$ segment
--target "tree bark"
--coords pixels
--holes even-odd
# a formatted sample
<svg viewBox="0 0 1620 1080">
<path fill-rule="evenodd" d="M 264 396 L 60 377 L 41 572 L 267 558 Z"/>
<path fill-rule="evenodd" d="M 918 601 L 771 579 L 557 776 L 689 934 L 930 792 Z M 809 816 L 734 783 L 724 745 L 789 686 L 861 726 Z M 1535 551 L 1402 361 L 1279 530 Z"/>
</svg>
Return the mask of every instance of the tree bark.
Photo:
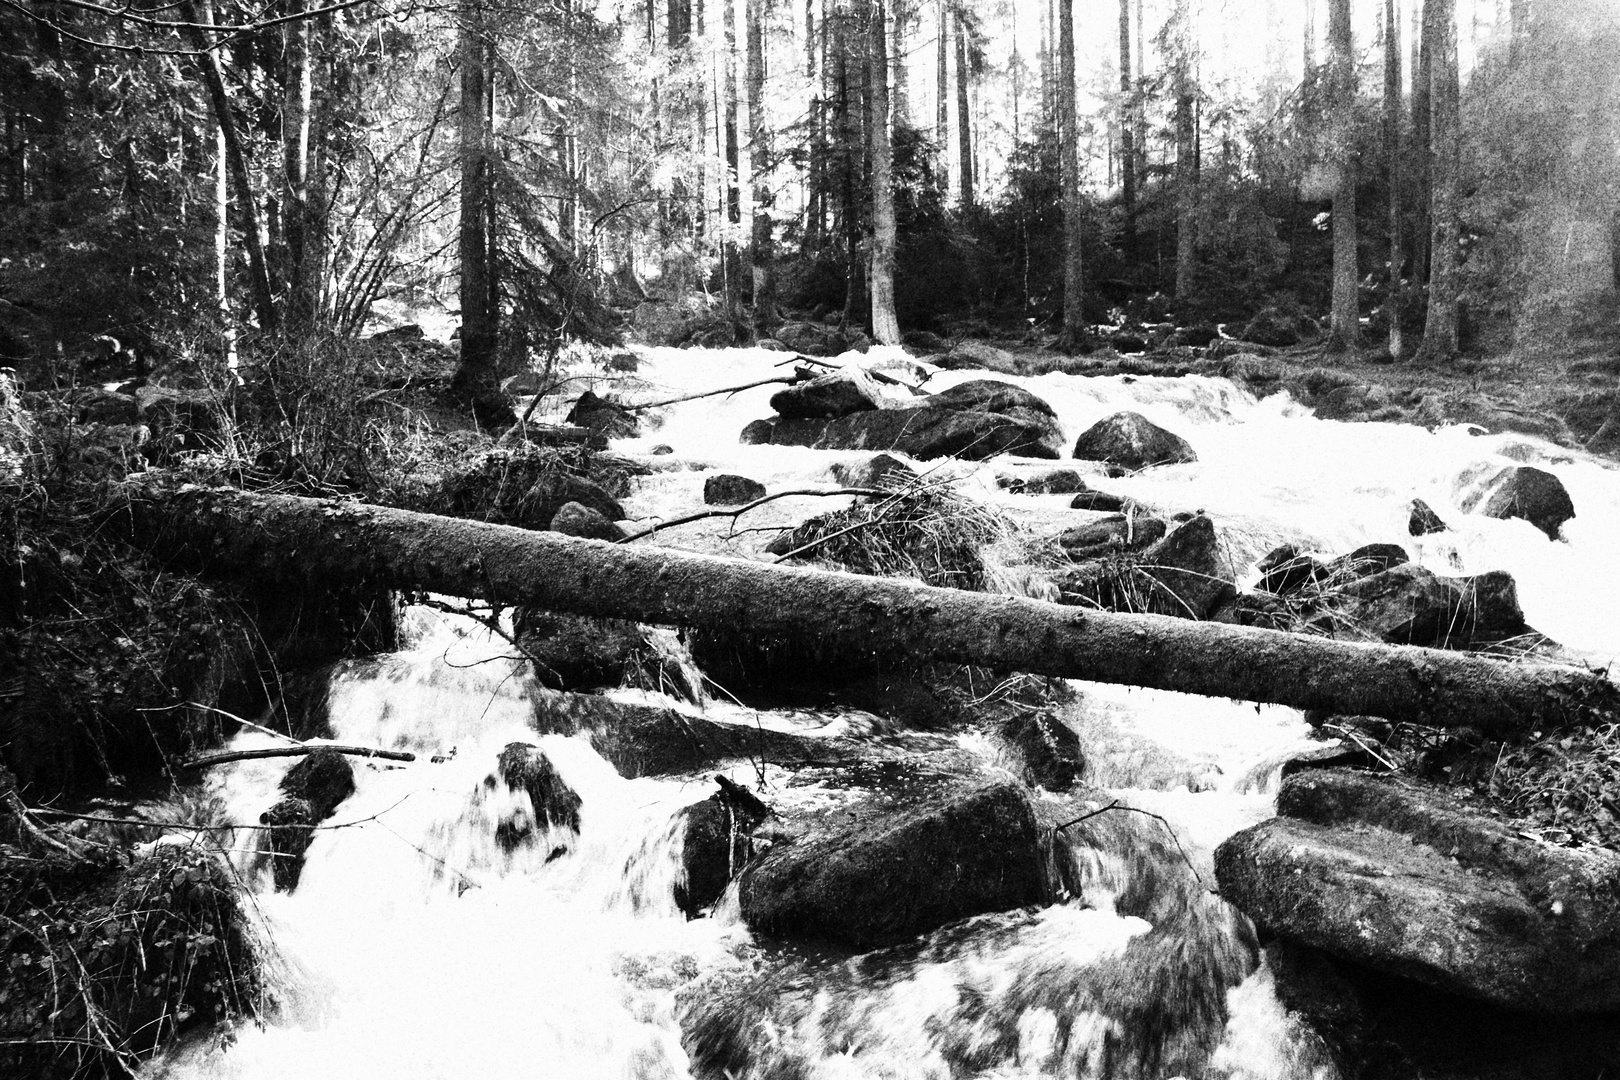
<svg viewBox="0 0 1620 1080">
<path fill-rule="evenodd" d="M 1432 145 L 1430 159 L 1430 268 L 1427 312 L 1422 343 L 1413 358 L 1415 363 L 1448 363 L 1458 354 L 1459 249 L 1460 229 L 1457 186 L 1460 167 L 1460 97 L 1454 0 L 1428 0 L 1425 7 L 1425 30 L 1432 35 L 1426 51 L 1430 54 L 1430 134 Z"/>
<path fill-rule="evenodd" d="M 956 73 L 956 93 L 961 206 L 965 209 L 972 208 L 974 201 L 973 144 L 969 95 L 969 73 L 965 32 L 961 8 L 957 7 L 954 20 L 954 34 Z"/>
<path fill-rule="evenodd" d="M 208 34 L 196 26 L 188 26 L 187 33 L 193 48 L 199 52 L 198 62 L 222 138 L 241 217 L 244 243 L 249 257 L 250 296 L 262 330 L 273 335 L 280 330 L 279 313 L 274 300 L 264 248 L 256 200 L 245 153 L 234 120 L 218 57 Z M 202 23 L 197 3 L 186 2 L 183 9 L 188 24 Z M 213 24 L 210 8 L 208 23 Z"/>
<path fill-rule="evenodd" d="M 1402 88 L 1399 14 L 1397 0 L 1385 0 L 1384 25 L 1384 124 L 1383 139 L 1388 171 L 1388 193 L 1389 289 L 1384 308 L 1389 321 L 1388 348 L 1392 358 L 1399 362 L 1404 351 L 1402 323 L 1404 250 L 1402 188 L 1404 181 L 1401 147 Z"/>
<path fill-rule="evenodd" d="M 869 275 L 871 318 L 874 339 L 881 344 L 899 346 L 900 335 L 895 308 L 894 282 L 897 236 L 892 176 L 892 160 L 890 134 L 890 102 L 887 83 L 889 70 L 885 0 L 870 0 L 868 70 L 871 89 L 870 145 L 873 234 Z"/>
<path fill-rule="evenodd" d="M 1195 287 L 1198 178 L 1192 73 L 1191 11 L 1188 0 L 1177 0 L 1173 48 L 1175 111 L 1177 154 L 1175 169 L 1177 232 L 1177 248 L 1175 286 L 1177 300 L 1184 302 L 1190 298 Z"/>
<path fill-rule="evenodd" d="M 309 194 L 313 85 L 312 20 L 305 16 L 308 0 L 289 0 L 289 14 L 301 16 L 286 26 L 286 66 L 282 115 L 283 192 L 282 197 L 283 237 L 286 248 L 286 291 L 289 321 L 306 325 L 315 318 L 318 288 L 317 275 L 309 264 L 311 222 Z"/>
<path fill-rule="evenodd" d="M 1357 171 L 1354 150 L 1355 60 L 1349 0 L 1330 0 L 1328 40 L 1334 137 L 1333 153 L 1337 159 L 1337 175 L 1332 205 L 1333 273 L 1329 351 L 1352 352 L 1360 347 L 1359 326 L 1356 202 Z"/>
<path fill-rule="evenodd" d="M 1411 143 L 1408 159 L 1414 163 L 1413 179 L 1412 276 L 1414 281 L 1428 284 L 1430 269 L 1430 200 L 1432 166 L 1431 107 L 1432 57 L 1430 46 L 1433 6 L 1425 0 L 1413 0 L 1414 30 L 1412 46 L 1413 53 L 1411 105 Z"/>
<path fill-rule="evenodd" d="M 948 162 L 949 137 L 948 20 L 947 0 L 937 0 L 938 24 L 936 66 L 936 112 L 935 135 L 936 153 L 935 157 L 937 181 L 941 193 L 948 193 L 950 186 L 950 170 Z"/>
<path fill-rule="evenodd" d="M 724 291 L 728 322 L 735 328 L 742 326 L 741 255 L 736 237 L 741 224 L 740 159 L 738 119 L 739 103 L 737 65 L 735 0 L 726 0 L 723 10 L 723 39 L 724 45 L 723 68 L 724 86 L 723 117 L 725 168 L 725 208 L 727 227 L 724 248 Z"/>
<path fill-rule="evenodd" d="M 279 579 L 290 588 L 319 589 L 334 581 L 444 593 L 506 605 L 530 605 L 567 613 L 716 629 L 748 636 L 811 639 L 874 650 L 885 660 L 959 663 L 1447 726 L 1467 725 L 1492 734 L 1571 722 L 1608 722 L 1620 715 L 1620 689 L 1599 673 L 1421 648 L 1354 643 L 1255 628 L 1154 616 L 1096 612 L 1024 598 L 931 587 L 918 583 L 602 542 L 335 500 L 154 484 L 131 487 L 130 509 L 137 535 L 158 554 L 211 575 Z"/>
<path fill-rule="evenodd" d="M 1134 82 L 1131 53 L 1131 0 L 1120 0 L 1118 23 L 1119 36 L 1120 116 L 1122 194 L 1125 216 L 1124 251 L 1128 259 L 1134 258 L 1135 244 L 1137 181 L 1135 134 Z"/>
<path fill-rule="evenodd" d="M 765 76 L 764 23 L 767 0 L 745 0 L 747 67 L 746 73 L 752 191 L 752 218 L 750 254 L 753 298 L 753 323 L 758 336 L 768 336 L 780 320 L 776 309 L 773 226 L 771 208 L 774 201 L 769 181 L 772 152 L 772 134 L 765 112 L 764 90 Z"/>
<path fill-rule="evenodd" d="M 492 300 L 493 274 L 489 228 L 492 194 L 489 156 L 493 145 L 492 117 L 489 110 L 490 52 L 481 0 L 460 0 L 459 53 L 461 90 L 459 144 L 460 186 L 458 237 L 460 272 L 461 346 L 454 384 L 462 393 L 476 393 L 495 384 L 498 312 Z"/>
<path fill-rule="evenodd" d="M 1059 0 L 1059 108 L 1064 231 L 1065 235 L 1063 329 L 1063 344 L 1069 348 L 1078 348 L 1087 336 L 1083 308 L 1084 281 L 1083 248 L 1083 223 L 1080 181 L 1073 0 Z"/>
</svg>

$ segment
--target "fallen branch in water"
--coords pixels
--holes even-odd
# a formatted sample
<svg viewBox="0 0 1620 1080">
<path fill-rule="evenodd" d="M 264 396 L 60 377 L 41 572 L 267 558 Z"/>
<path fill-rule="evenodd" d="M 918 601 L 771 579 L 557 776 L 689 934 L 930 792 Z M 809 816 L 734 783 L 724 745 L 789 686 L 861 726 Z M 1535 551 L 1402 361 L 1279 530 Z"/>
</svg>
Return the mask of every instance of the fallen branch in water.
<svg viewBox="0 0 1620 1080">
<path fill-rule="evenodd" d="M 665 400 L 624 406 L 628 410 L 633 412 L 691 401 L 709 397 L 735 393 L 762 386 L 778 383 L 792 385 L 807 380 L 805 374 L 797 373 L 790 377 L 775 377 L 737 386 L 696 393 Z"/>
<path fill-rule="evenodd" d="M 617 543 L 626 543 L 653 535 L 658 531 L 714 517 L 728 517 L 735 518 L 765 503 L 791 496 L 832 496 L 849 495 L 877 497 L 893 494 L 891 492 L 867 488 L 842 488 L 833 490 L 821 489 L 798 489 L 773 493 L 734 508 L 701 511 L 659 523 L 643 531 L 625 536 Z"/>
<path fill-rule="evenodd" d="M 1116 810 L 1138 813 L 1157 820 L 1164 826 L 1182 859 L 1201 887 L 1204 883 L 1179 841 L 1174 829 L 1166 818 L 1156 813 L 1124 804 L 1116 799 L 1107 805 L 1087 813 L 1055 827 L 1055 832 L 1060 832 L 1109 811 Z"/>
<path fill-rule="evenodd" d="M 242 760 L 283 757 L 304 756 L 319 750 L 328 750 L 346 755 L 409 762 L 414 762 L 417 756 L 413 753 L 352 746 L 324 744 L 306 744 L 295 746 L 222 752 L 193 759 L 182 763 L 181 768 L 191 770 Z"/>
</svg>

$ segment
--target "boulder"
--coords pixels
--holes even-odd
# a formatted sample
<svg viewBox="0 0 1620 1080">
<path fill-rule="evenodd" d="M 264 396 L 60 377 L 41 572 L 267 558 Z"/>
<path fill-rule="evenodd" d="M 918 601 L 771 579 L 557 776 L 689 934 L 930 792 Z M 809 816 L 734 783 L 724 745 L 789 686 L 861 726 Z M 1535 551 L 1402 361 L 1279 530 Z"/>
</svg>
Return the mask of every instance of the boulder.
<svg viewBox="0 0 1620 1080">
<path fill-rule="evenodd" d="M 854 463 L 834 463 L 831 468 L 832 474 L 839 484 L 846 487 L 877 488 L 904 488 L 917 480 L 919 474 L 904 462 L 889 454 L 876 454 L 862 462 Z"/>
<path fill-rule="evenodd" d="M 1136 470 L 1156 465 L 1195 462 L 1198 457 L 1184 439 L 1154 424 L 1138 413 L 1120 412 L 1098 422 L 1081 434 L 1074 447 L 1073 456 L 1077 459 L 1105 462 Z"/>
<path fill-rule="evenodd" d="M 1007 374 L 1017 374 L 1019 370 L 1017 359 L 1011 353 L 981 341 L 964 340 L 958 342 L 946 353 L 932 357 L 932 361 L 936 366 L 949 370 L 982 369 Z"/>
<path fill-rule="evenodd" d="M 1324 568 L 1329 576 L 1337 579 L 1366 577 L 1410 562 L 1410 558 L 1405 549 L 1399 545 L 1384 543 L 1375 543 L 1363 546 L 1328 562 Z"/>
<path fill-rule="evenodd" d="M 556 471 L 541 475 L 518 502 L 514 523 L 527 528 L 545 530 L 550 528 L 559 511 L 568 503 L 575 503 L 594 511 L 610 521 L 622 520 L 626 516 L 621 506 L 602 486 L 591 480 L 566 472 Z"/>
<path fill-rule="evenodd" d="M 1084 480 L 1077 471 L 1070 469 L 1057 469 L 1038 474 L 1026 480 L 1014 481 L 1009 487 L 1013 492 L 1033 495 L 1085 493 L 1089 490 Z"/>
<path fill-rule="evenodd" d="M 1026 783 L 1056 792 L 1068 791 L 1080 784 L 1085 772 L 1085 756 L 1079 735 L 1049 711 L 1018 711 L 997 725 L 996 737 L 1006 754 L 1014 760 L 1017 772 Z"/>
<path fill-rule="evenodd" d="M 1008 414 L 1015 414 L 1020 410 L 1027 410 L 1032 413 L 1055 419 L 1055 410 L 1042 398 L 1018 386 L 995 380 L 979 379 L 962 383 L 932 395 L 927 401 L 928 405 L 961 410 Z"/>
<path fill-rule="evenodd" d="M 634 437 L 640 433 L 640 423 L 634 412 L 621 403 L 610 398 L 600 397 L 587 389 L 577 400 L 565 418 L 567 423 L 587 428 L 609 438 Z"/>
<path fill-rule="evenodd" d="M 781 417 L 796 418 L 838 417 L 882 407 L 883 396 L 871 378 L 859 369 L 850 368 L 821 375 L 804 382 L 791 385 L 775 393 L 770 400 L 770 405 Z"/>
<path fill-rule="evenodd" d="M 1501 570 L 1466 578 L 1444 578 L 1408 562 L 1346 583 L 1331 594 L 1331 616 L 1327 619 L 1334 631 L 1390 643 L 1459 648 L 1514 636 L 1526 629 L 1516 596 L 1516 585 L 1511 575 Z"/>
<path fill-rule="evenodd" d="M 570 501 L 561 506 L 550 522 L 550 530 L 570 536 L 614 542 L 621 540 L 624 534 L 620 527 L 602 513 L 578 502 Z"/>
<path fill-rule="evenodd" d="M 529 658 L 541 683 L 554 689 L 571 690 L 620 685 L 627 671 L 639 664 L 647 653 L 646 633 L 639 624 L 625 620 L 557 613 L 529 607 L 518 607 L 513 613 L 514 637 L 525 656 Z"/>
<path fill-rule="evenodd" d="M 682 343 L 689 334 L 686 324 L 686 317 L 678 305 L 668 301 L 648 300 L 637 305 L 632 314 L 632 329 L 636 339 L 651 345 L 670 346 Z"/>
<path fill-rule="evenodd" d="M 1284 544 L 1267 553 L 1260 561 L 1257 568 L 1261 574 L 1256 587 L 1264 592 L 1276 595 L 1282 595 L 1293 592 L 1322 578 L 1325 573 L 1324 566 L 1314 558 L 1301 552 L 1294 544 Z"/>
<path fill-rule="evenodd" d="M 778 843 L 744 871 L 739 884 L 743 918 L 756 933 L 773 937 L 839 941 L 864 950 L 899 943 L 963 917 L 1043 902 L 1048 896 L 1040 827 L 1029 795 L 1019 784 L 999 783 L 971 790 L 956 790 L 896 812 L 887 799 L 862 802 L 790 842 Z"/>
<path fill-rule="evenodd" d="M 1146 550 L 1118 559 L 1091 564 L 1052 577 L 1061 603 L 1100 607 L 1107 610 L 1161 614 L 1202 620 L 1221 608 L 1236 595 L 1210 518 L 1197 516 L 1179 526 Z"/>
<path fill-rule="evenodd" d="M 674 448 L 668 444 L 661 443 L 654 446 L 649 450 L 649 454 L 655 456 L 665 456 L 674 454 Z"/>
<path fill-rule="evenodd" d="M 1135 354 L 1147 351 L 1149 345 L 1147 338 L 1140 334 L 1126 331 L 1121 331 L 1111 334 L 1107 339 L 1107 343 L 1118 352 L 1122 354 Z"/>
<path fill-rule="evenodd" d="M 1411 536 L 1418 537 L 1429 535 L 1447 530 L 1448 526 L 1426 502 L 1418 497 L 1411 500 L 1408 524 L 1408 531 Z"/>
<path fill-rule="evenodd" d="M 743 445 L 765 445 L 771 443 L 775 422 L 767 418 L 753 421 L 746 425 L 740 435 L 739 440 Z"/>
<path fill-rule="evenodd" d="M 844 340 L 837 330 L 818 323 L 797 321 L 785 323 L 776 329 L 774 336 L 792 351 L 812 356 L 834 356 L 844 351 Z"/>
<path fill-rule="evenodd" d="M 1150 517 L 1133 517 L 1122 514 L 1110 514 L 1095 520 L 1067 529 L 1058 536 L 1058 543 L 1068 557 L 1077 561 L 1095 558 L 1112 553 L 1142 548 L 1163 538 L 1167 530 L 1166 522 Z"/>
<path fill-rule="evenodd" d="M 1561 481 L 1554 474 L 1529 466 L 1515 466 L 1502 471 L 1486 490 L 1462 506 L 1464 512 L 1478 511 L 1482 515 L 1498 519 L 1517 518 L 1528 521 L 1554 540 L 1558 539 L 1561 524 L 1576 516 L 1573 504 Z"/>
<path fill-rule="evenodd" d="M 706 505 L 738 505 L 748 503 L 764 497 L 767 493 L 766 487 L 758 482 L 743 476 L 732 474 L 718 474 L 705 479 L 703 499 Z"/>
<path fill-rule="evenodd" d="M 529 804 L 527 809 L 519 807 L 504 815 L 496 825 L 495 840 L 508 854 L 548 834 L 553 845 L 548 854 L 548 861 L 566 852 L 570 842 L 566 839 L 557 844 L 558 832 L 572 832 L 576 837 L 580 829 L 581 798 L 562 778 L 549 758 L 540 748 L 526 743 L 514 742 L 508 744 L 498 757 L 496 772 L 485 779 L 485 787 L 491 789 L 502 783 L 511 791 L 526 793 Z"/>
<path fill-rule="evenodd" d="M 1169 344 L 1175 346 L 1202 348 L 1219 339 L 1221 332 L 1212 324 L 1197 324 L 1176 329 L 1170 336 Z"/>
<path fill-rule="evenodd" d="M 1083 491 L 1076 495 L 1070 503 L 1071 509 L 1111 513 L 1122 511 L 1127 501 L 1121 496 L 1099 491 Z"/>
<path fill-rule="evenodd" d="M 1241 340 L 1267 346 L 1284 347 L 1299 344 L 1301 334 L 1297 320 L 1275 307 L 1267 307 L 1255 314 L 1236 336 Z"/>
<path fill-rule="evenodd" d="M 1222 895 L 1265 929 L 1352 963 L 1426 984 L 1451 993 L 1537 1013 L 1596 1013 L 1620 1009 L 1620 853 L 1594 848 L 1561 848 L 1526 837 L 1501 821 L 1447 804 L 1441 797 L 1407 782 L 1339 771 L 1309 770 L 1285 779 L 1278 800 L 1278 817 L 1231 836 L 1216 851 L 1216 876 Z"/>
<path fill-rule="evenodd" d="M 260 816 L 260 823 L 269 826 L 268 834 L 273 884 L 277 891 L 293 891 L 298 884 L 307 851 L 317 825 L 330 816 L 341 802 L 353 794 L 355 787 L 352 764 L 341 754 L 331 749 L 317 749 L 293 764 L 278 785 L 284 797 Z"/>
<path fill-rule="evenodd" d="M 713 796 L 677 811 L 676 828 L 682 833 L 681 872 L 674 887 L 674 898 L 679 908 L 691 919 L 721 899 L 726 887 L 753 855 L 752 832 L 769 817 L 768 808 L 745 790 L 727 781 Z"/>
<path fill-rule="evenodd" d="M 1056 423 L 1045 417 L 1025 417 L 925 406 L 917 408 L 865 412 L 829 420 L 779 420 L 773 427 L 770 440 L 775 445 L 803 445 L 826 449 L 879 449 L 895 451 L 922 460 L 951 456 L 980 461 L 1004 453 L 1056 459 L 1058 452 L 1053 445 Z"/>
</svg>

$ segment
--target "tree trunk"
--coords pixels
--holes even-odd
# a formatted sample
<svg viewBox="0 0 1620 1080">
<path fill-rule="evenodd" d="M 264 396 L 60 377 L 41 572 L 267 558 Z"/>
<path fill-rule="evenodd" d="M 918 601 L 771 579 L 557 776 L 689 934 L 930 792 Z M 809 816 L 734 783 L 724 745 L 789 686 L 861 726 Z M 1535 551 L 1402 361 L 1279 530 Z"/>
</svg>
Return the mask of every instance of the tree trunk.
<svg viewBox="0 0 1620 1080">
<path fill-rule="evenodd" d="M 1304 0 L 1303 58 L 1304 72 L 1307 79 L 1317 65 L 1315 0 Z"/>
<path fill-rule="evenodd" d="M 249 257 L 250 292 L 253 308 L 262 330 L 274 336 L 280 329 L 279 313 L 274 300 L 264 248 L 257 204 L 244 150 L 233 119 L 229 98 L 212 36 L 195 25 L 186 29 L 192 45 L 199 53 L 198 62 L 222 138 L 241 217 L 244 243 Z M 183 8 L 187 23 L 199 24 L 203 22 L 197 4 L 187 1 Z M 212 25 L 211 9 L 207 24 Z"/>
<path fill-rule="evenodd" d="M 460 274 L 461 337 L 460 357 L 453 383 L 462 394 L 477 394 L 495 385 L 498 312 L 492 301 L 491 239 L 488 228 L 491 210 L 492 192 L 489 157 L 493 146 L 492 116 L 488 107 L 491 60 L 481 0 L 460 0 L 459 55 L 461 87 L 459 144 L 460 190 L 458 235 Z"/>
<path fill-rule="evenodd" d="M 215 123 L 216 153 L 213 198 L 214 213 L 213 260 L 213 273 L 214 303 L 220 323 L 221 344 L 225 369 L 234 378 L 239 366 L 236 344 L 236 327 L 228 287 L 229 245 L 229 183 L 228 152 L 222 125 Z"/>
<path fill-rule="evenodd" d="M 1428 48 L 1431 72 L 1430 105 L 1431 140 L 1430 213 L 1431 233 L 1428 305 L 1423 338 L 1413 362 L 1446 363 L 1456 358 L 1458 350 L 1459 249 L 1460 227 L 1457 186 L 1460 168 L 1460 97 L 1454 0 L 1427 0 L 1424 25 L 1433 32 Z"/>
<path fill-rule="evenodd" d="M 724 247 L 724 282 L 727 319 L 734 329 L 743 325 L 742 310 L 741 254 L 737 238 L 741 223 L 740 158 L 738 119 L 739 104 L 735 23 L 736 19 L 735 0 L 726 0 L 723 11 L 724 73 L 723 127 L 726 177 L 725 182 L 725 213 L 728 227 Z"/>
<path fill-rule="evenodd" d="M 286 25 L 286 64 L 282 115 L 283 189 L 282 200 L 283 234 L 287 257 L 286 276 L 287 314 L 292 322 L 306 325 L 315 318 L 319 281 L 313 267 L 309 265 L 311 221 L 309 195 L 313 82 L 312 19 L 301 17 Z M 307 0 L 289 0 L 289 14 L 304 16 L 307 10 Z"/>
<path fill-rule="evenodd" d="M 964 663 L 1052 676 L 1110 682 L 1443 726 L 1467 725 L 1492 734 L 1571 722 L 1610 722 L 1620 715 L 1620 689 L 1599 673 L 1415 647 L 1365 644 L 1217 623 L 1083 610 L 1025 598 L 932 587 L 910 582 L 573 538 L 557 534 L 339 501 L 195 487 L 168 487 L 132 488 L 130 509 L 137 532 L 158 555 L 234 581 L 247 574 L 317 591 L 334 581 L 457 595 L 509 606 L 530 605 L 567 613 L 716 629 L 755 638 L 784 637 L 874 649 L 887 661 Z"/>
<path fill-rule="evenodd" d="M 1137 178 L 1135 143 L 1135 82 L 1133 77 L 1131 53 L 1131 0 L 1120 0 L 1118 24 L 1119 36 L 1119 56 L 1121 103 L 1119 116 L 1123 207 L 1125 214 L 1124 252 L 1128 261 L 1134 257 L 1136 220 Z"/>
<path fill-rule="evenodd" d="M 1177 0 L 1173 49 L 1177 157 L 1175 167 L 1175 183 L 1177 195 L 1177 250 L 1175 283 L 1176 299 L 1184 303 L 1190 298 L 1195 287 L 1198 178 L 1192 73 L 1190 8 L 1188 0 Z"/>
<path fill-rule="evenodd" d="M 873 231 L 869 276 L 873 337 L 879 344 L 900 345 L 900 333 L 895 310 L 894 277 L 897 238 L 892 173 L 889 108 L 890 104 L 887 82 L 889 68 L 885 0 L 870 0 L 868 67 L 871 90 L 870 142 Z"/>
<path fill-rule="evenodd" d="M 956 73 L 956 95 L 959 150 L 961 207 L 970 209 L 974 203 L 973 145 L 969 91 L 969 69 L 967 59 L 966 36 L 961 9 L 957 8 L 954 22 L 954 34 Z"/>
<path fill-rule="evenodd" d="M 1404 182 L 1401 146 L 1401 127 L 1402 103 L 1400 31 L 1397 0 L 1385 0 L 1384 25 L 1384 124 L 1383 139 L 1388 171 L 1388 191 L 1389 289 L 1384 308 L 1389 321 L 1388 346 L 1391 357 L 1398 362 L 1404 351 L 1402 326 L 1403 308 L 1403 269 L 1405 260 L 1403 230 L 1402 186 Z"/>
<path fill-rule="evenodd" d="M 766 116 L 764 99 L 765 65 L 764 34 L 765 0 L 745 0 L 747 84 L 752 192 L 752 220 L 750 254 L 752 277 L 754 327 L 759 336 L 768 336 L 780 320 L 776 310 L 773 225 L 770 211 L 774 201 L 769 181 L 772 152 L 772 133 Z"/>
<path fill-rule="evenodd" d="M 1433 7 L 1424 0 L 1413 0 L 1414 27 L 1411 105 L 1411 145 L 1407 158 L 1414 163 L 1413 190 L 1412 255 L 1412 280 L 1427 284 L 1430 273 L 1430 210 L 1432 165 L 1431 108 L 1432 56 L 1430 44 Z"/>
<path fill-rule="evenodd" d="M 1349 0 L 1330 0 L 1328 45 L 1330 60 L 1331 98 L 1334 117 L 1334 155 L 1337 160 L 1337 176 L 1332 206 L 1333 282 L 1328 350 L 1353 352 L 1359 348 L 1359 327 L 1356 201 L 1357 170 L 1354 151 L 1355 61 Z"/>
<path fill-rule="evenodd" d="M 1084 282 L 1083 269 L 1083 220 L 1080 181 L 1073 0 L 1059 0 L 1059 106 L 1062 192 L 1064 223 L 1064 292 L 1062 345 L 1068 348 L 1078 348 L 1087 336 L 1083 307 Z"/>
<path fill-rule="evenodd" d="M 938 16 L 936 67 L 936 111 L 935 140 L 936 148 L 935 163 L 937 182 L 941 193 L 949 193 L 950 168 L 948 162 L 949 140 L 949 111 L 948 46 L 949 30 L 947 0 L 938 0 L 937 8 Z"/>
</svg>

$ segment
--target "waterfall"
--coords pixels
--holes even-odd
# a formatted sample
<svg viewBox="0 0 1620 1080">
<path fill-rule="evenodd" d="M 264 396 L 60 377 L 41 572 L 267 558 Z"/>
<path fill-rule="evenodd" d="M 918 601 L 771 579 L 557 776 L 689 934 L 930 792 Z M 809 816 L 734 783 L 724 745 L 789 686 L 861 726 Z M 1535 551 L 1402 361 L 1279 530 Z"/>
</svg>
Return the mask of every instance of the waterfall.
<svg viewBox="0 0 1620 1080">
<path fill-rule="evenodd" d="M 315 836 L 296 892 L 272 893 L 256 834 L 243 829 L 229 845 L 273 946 L 274 1015 L 221 1044 L 186 1044 L 148 1067 L 150 1077 L 466 1078 L 511 1075 L 594 1078 L 763 1077 L 1331 1077 L 1331 1064 L 1305 1044 L 1277 999 L 1246 920 L 1213 894 L 1212 850 L 1229 834 L 1270 816 L 1277 771 L 1309 731 L 1296 710 L 1081 683 L 1064 717 L 1081 735 L 1095 780 L 1140 812 L 1100 814 L 1054 852 L 1075 895 L 1062 904 L 966 919 L 907 944 L 859 956 L 756 939 L 737 918 L 735 896 L 690 922 L 673 903 L 684 837 L 674 815 L 713 793 L 715 771 L 656 778 L 622 778 L 584 736 L 538 735 L 525 665 L 472 621 L 426 611 L 410 649 L 333 672 L 328 705 L 332 741 L 412 751 L 415 763 L 356 761 L 357 790 Z M 1261 399 L 1222 379 L 1047 376 L 1015 381 L 1054 405 L 1069 441 L 1103 415 L 1131 408 L 1190 440 L 1200 460 L 1094 485 L 1169 510 L 1204 510 L 1216 523 L 1240 579 L 1266 550 L 1283 541 L 1336 554 L 1370 542 L 1400 542 L 1419 563 L 1446 575 L 1509 570 L 1530 625 L 1602 664 L 1620 652 L 1620 626 L 1605 605 L 1620 589 L 1620 479 L 1606 462 L 1522 436 L 1320 421 L 1282 395 Z M 866 454 L 738 444 L 739 429 L 769 412 L 770 387 L 663 409 L 658 427 L 615 448 L 633 454 L 665 442 L 676 449 L 624 504 L 646 523 L 691 511 L 713 471 L 741 472 L 775 489 L 833 484 L 830 467 Z M 1459 504 L 1495 466 L 1530 462 L 1562 479 L 1578 511 L 1556 543 L 1525 523 L 1463 514 Z M 539 746 L 581 800 L 578 836 L 544 831 L 516 848 L 497 839 L 501 823 L 535 816 L 527 794 L 493 781 L 498 755 L 514 741 Z M 780 355 L 756 350 L 652 350 L 640 377 L 649 396 L 670 396 L 765 378 Z M 208 787 L 227 820 L 248 826 L 276 800 L 286 760 L 248 760 L 214 769 Z M 997 470 L 1035 471 L 1035 462 L 927 463 L 985 501 L 1058 515 L 1068 496 L 1012 496 L 996 486 Z M 743 761 L 725 773 L 777 804 L 833 805 L 850 794 Z M 763 506 L 745 526 L 789 525 L 848 501 L 801 496 Z M 833 716 L 755 713 L 718 701 L 701 705 L 712 716 L 779 727 L 855 722 Z M 1407 505 L 1417 496 L 1436 509 L 1452 530 L 1420 539 L 1407 536 Z M 721 552 L 742 541 L 723 518 L 670 538 Z M 985 373 L 940 371 L 927 388 L 941 389 Z M 965 735 L 959 749 L 993 763 L 994 751 Z M 270 735 L 247 731 L 235 746 L 270 745 Z"/>
</svg>

